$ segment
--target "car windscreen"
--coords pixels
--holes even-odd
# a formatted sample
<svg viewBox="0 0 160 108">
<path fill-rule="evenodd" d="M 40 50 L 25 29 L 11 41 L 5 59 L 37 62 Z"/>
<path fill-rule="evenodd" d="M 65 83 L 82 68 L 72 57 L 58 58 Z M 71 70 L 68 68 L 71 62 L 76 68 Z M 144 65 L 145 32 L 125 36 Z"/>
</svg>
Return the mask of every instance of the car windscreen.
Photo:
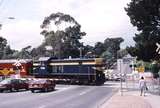
<svg viewBox="0 0 160 108">
<path fill-rule="evenodd" d="M 46 80 L 35 80 L 30 82 L 32 83 L 30 84 L 42 84 L 46 83 Z"/>
<path fill-rule="evenodd" d="M 8 84 L 12 81 L 9 79 L 8 79 L 1 81 L 0 84 Z"/>
</svg>

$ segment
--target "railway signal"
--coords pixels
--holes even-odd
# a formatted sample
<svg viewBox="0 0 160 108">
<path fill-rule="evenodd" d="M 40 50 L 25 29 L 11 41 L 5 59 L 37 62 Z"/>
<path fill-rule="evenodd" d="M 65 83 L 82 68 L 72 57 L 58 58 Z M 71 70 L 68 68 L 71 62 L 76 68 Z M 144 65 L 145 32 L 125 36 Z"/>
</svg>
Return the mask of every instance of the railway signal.
<svg viewBox="0 0 160 108">
<path fill-rule="evenodd" d="M 20 70 L 22 66 L 22 63 L 21 65 L 19 58 L 18 61 L 17 59 L 13 65 L 16 67 L 16 71 L 17 77 L 20 77 Z"/>
</svg>

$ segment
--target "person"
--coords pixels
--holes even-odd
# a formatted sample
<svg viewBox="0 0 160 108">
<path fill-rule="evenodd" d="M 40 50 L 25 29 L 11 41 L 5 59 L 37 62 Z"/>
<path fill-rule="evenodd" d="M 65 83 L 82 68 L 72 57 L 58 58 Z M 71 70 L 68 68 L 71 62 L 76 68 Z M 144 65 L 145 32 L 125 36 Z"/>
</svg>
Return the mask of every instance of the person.
<svg viewBox="0 0 160 108">
<path fill-rule="evenodd" d="M 145 97 L 145 93 L 148 88 L 147 89 L 146 80 L 145 82 L 143 75 L 139 81 L 140 92 L 140 96 L 142 96 L 142 93 Z"/>
</svg>

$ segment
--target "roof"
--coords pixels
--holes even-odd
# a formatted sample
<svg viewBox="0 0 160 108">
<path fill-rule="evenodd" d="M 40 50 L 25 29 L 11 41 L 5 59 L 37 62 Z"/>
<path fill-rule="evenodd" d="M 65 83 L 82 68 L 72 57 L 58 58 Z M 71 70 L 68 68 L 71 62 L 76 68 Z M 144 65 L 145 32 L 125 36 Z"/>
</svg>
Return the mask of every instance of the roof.
<svg viewBox="0 0 160 108">
<path fill-rule="evenodd" d="M 32 61 L 32 59 L 19 59 L 21 60 L 13 59 L 8 59 L 4 60 L 0 60 L 0 63 L 14 63 L 18 62 L 23 63 L 27 63 Z"/>
<path fill-rule="evenodd" d="M 73 58 L 69 59 L 52 59 L 52 61 L 57 61 L 55 62 L 60 61 L 58 62 L 63 61 L 69 61 L 67 62 L 74 61 L 94 61 L 96 59 L 94 58 Z"/>
<path fill-rule="evenodd" d="M 39 61 L 47 61 L 52 58 L 50 57 L 41 57 L 40 56 Z"/>
</svg>

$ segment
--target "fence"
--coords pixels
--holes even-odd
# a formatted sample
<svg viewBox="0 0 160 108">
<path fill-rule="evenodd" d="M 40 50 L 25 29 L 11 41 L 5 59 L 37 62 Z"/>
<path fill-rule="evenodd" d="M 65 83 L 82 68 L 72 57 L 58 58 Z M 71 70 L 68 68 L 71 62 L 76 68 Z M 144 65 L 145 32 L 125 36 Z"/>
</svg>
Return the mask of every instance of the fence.
<svg viewBox="0 0 160 108">
<path fill-rule="evenodd" d="M 147 83 L 148 91 L 148 92 L 153 94 L 160 95 L 160 80 L 159 79 L 155 79 L 151 78 L 153 79 L 145 79 Z M 126 90 L 130 91 L 130 90 L 134 91 L 132 90 L 139 90 L 139 80 L 137 79 L 129 79 L 128 81 L 128 79 L 124 82 L 123 83 L 123 89 Z"/>
</svg>

